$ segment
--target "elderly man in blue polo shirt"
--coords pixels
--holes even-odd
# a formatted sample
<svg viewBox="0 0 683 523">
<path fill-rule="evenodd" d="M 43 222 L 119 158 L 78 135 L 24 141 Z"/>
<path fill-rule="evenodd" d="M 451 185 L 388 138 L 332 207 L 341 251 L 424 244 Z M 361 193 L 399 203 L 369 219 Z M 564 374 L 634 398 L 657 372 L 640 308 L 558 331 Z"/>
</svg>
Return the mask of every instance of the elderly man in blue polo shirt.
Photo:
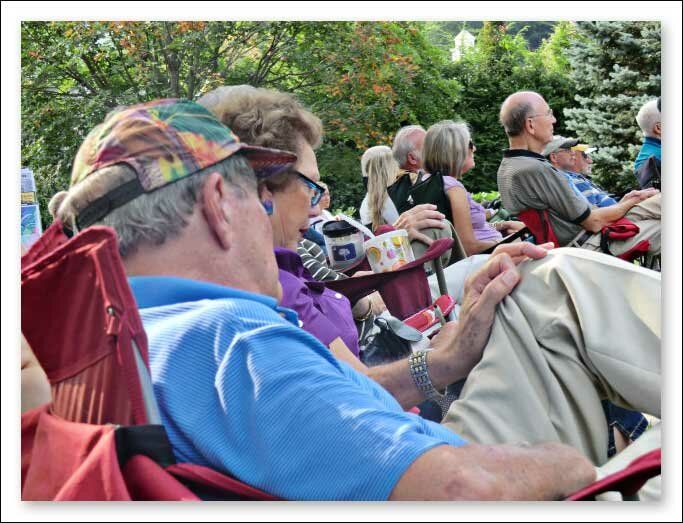
<svg viewBox="0 0 683 523">
<path fill-rule="evenodd" d="M 624 278 L 632 278 L 639 289 L 639 312 L 654 317 L 635 321 L 631 297 L 617 293 L 614 303 L 587 311 L 602 329 L 565 336 L 560 325 L 576 329 L 575 315 L 563 315 L 550 322 L 543 312 L 525 302 L 529 293 L 566 300 L 565 306 L 581 311 L 586 305 L 573 302 L 572 295 L 597 297 L 584 287 L 583 279 L 557 277 L 566 270 L 582 276 L 587 267 L 600 273 L 613 263 L 611 258 L 593 254 L 548 253 L 534 246 L 511 246 L 506 254 L 495 255 L 468 280 L 459 323 L 447 326 L 433 342 L 437 352 L 449 350 L 454 375 L 470 375 L 460 402 L 462 413 L 453 415 L 447 428 L 403 411 L 398 402 L 381 386 L 336 360 L 325 346 L 298 327 L 296 314 L 277 305 L 281 293 L 272 246 L 269 219 L 257 196 L 256 180 L 290 168 L 297 158 L 292 153 L 243 145 L 204 108 L 190 101 L 164 100 L 118 109 L 88 135 L 74 162 L 71 188 L 56 214 L 77 229 L 97 223 L 113 226 L 148 337 L 154 390 L 176 459 L 214 467 L 275 495 L 291 499 L 332 500 L 441 499 L 557 499 L 595 479 L 592 463 L 573 447 L 592 454 L 594 463 L 604 461 L 605 418 L 593 407 L 601 393 L 659 415 L 658 276 L 620 265 Z M 445 384 L 431 382 L 429 370 L 434 351 L 386 367 L 406 388 L 432 395 Z M 606 346 L 605 329 L 628 331 L 634 350 Z M 487 369 L 501 366 L 514 372 L 497 384 Z M 533 318 L 534 326 L 554 324 L 560 331 L 536 333 L 525 317 Z M 528 253 L 539 260 L 522 265 L 523 278 L 516 266 Z M 474 442 L 500 438 L 508 444 L 488 445 Z M 637 366 L 640 387 L 631 388 Z M 536 361 L 518 367 L 530 353 Z M 496 308 L 507 295 L 505 313 Z M 552 352 L 540 349 L 552 340 Z M 558 443 L 566 438 L 574 447 Z"/>
<path fill-rule="evenodd" d="M 581 168 L 590 170 L 591 163 L 586 162 L 583 157 L 588 155 L 588 145 L 580 144 L 578 139 L 565 138 L 561 136 L 554 136 L 552 140 L 543 148 L 542 155 L 547 158 L 554 167 L 567 176 L 567 178 L 580 194 L 584 196 L 589 203 L 597 207 L 606 207 L 618 203 L 609 194 L 590 180 L 581 172 Z"/>
</svg>

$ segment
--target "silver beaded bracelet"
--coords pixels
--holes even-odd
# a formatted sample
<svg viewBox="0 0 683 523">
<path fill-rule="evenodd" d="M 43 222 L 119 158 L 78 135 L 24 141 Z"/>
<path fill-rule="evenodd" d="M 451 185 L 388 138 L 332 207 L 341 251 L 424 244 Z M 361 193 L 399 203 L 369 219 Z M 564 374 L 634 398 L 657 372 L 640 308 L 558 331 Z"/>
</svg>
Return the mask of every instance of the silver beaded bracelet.
<svg viewBox="0 0 683 523">
<path fill-rule="evenodd" d="M 416 387 L 418 388 L 427 399 L 434 400 L 440 400 L 444 398 L 444 395 L 437 391 L 433 385 L 428 373 L 427 358 L 427 351 L 421 350 L 412 354 L 409 359 L 410 367 L 410 372 Z"/>
</svg>

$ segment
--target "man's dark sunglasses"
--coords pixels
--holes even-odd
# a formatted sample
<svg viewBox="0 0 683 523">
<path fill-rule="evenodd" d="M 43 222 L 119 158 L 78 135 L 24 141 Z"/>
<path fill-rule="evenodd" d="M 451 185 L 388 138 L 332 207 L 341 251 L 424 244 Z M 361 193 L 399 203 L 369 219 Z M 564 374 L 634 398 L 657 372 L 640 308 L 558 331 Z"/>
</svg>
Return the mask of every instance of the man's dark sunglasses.
<svg viewBox="0 0 683 523">
<path fill-rule="evenodd" d="M 308 187 L 314 191 L 313 195 L 311 197 L 311 207 L 316 206 L 320 201 L 323 195 L 324 195 L 325 189 L 305 175 L 300 172 L 296 170 L 291 171 L 298 176 Z"/>
<path fill-rule="evenodd" d="M 474 150 L 475 145 L 471 139 L 468 144 L 469 151 L 470 150 Z"/>
</svg>

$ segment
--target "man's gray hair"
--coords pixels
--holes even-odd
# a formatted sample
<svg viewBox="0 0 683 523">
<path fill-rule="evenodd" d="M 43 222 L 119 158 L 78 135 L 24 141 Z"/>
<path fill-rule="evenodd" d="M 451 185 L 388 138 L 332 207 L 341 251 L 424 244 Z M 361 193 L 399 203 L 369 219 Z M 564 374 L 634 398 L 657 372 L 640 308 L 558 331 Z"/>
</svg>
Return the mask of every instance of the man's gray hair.
<svg viewBox="0 0 683 523">
<path fill-rule="evenodd" d="M 522 101 L 519 104 L 515 104 L 503 111 L 505 104 L 501 108 L 500 117 L 500 122 L 504 129 L 507 136 L 519 136 L 524 131 L 526 119 L 532 110 L 532 105 L 530 102 Z"/>
<path fill-rule="evenodd" d="M 657 107 L 657 100 L 655 99 L 644 104 L 639 111 L 636 117 L 637 122 L 644 135 L 647 137 L 654 136 L 653 131 L 654 126 L 661 121 L 661 113 Z"/>
<path fill-rule="evenodd" d="M 417 156 L 421 157 L 421 152 L 416 149 L 413 136 L 417 131 L 426 132 L 422 126 L 416 125 L 409 125 L 401 128 L 397 133 L 394 139 L 392 147 L 392 152 L 400 167 L 403 168 L 407 160 L 408 154 L 412 152 L 417 153 Z"/>
<path fill-rule="evenodd" d="M 122 258 L 132 253 L 142 244 L 162 245 L 168 238 L 177 236 L 187 224 L 196 204 L 201 199 L 201 190 L 206 178 L 210 173 L 218 172 L 237 196 L 242 197 L 249 191 L 256 192 L 256 178 L 252 168 L 241 155 L 232 155 L 226 159 L 187 177 L 148 193 L 143 194 L 110 212 L 97 224 L 111 227 L 116 231 L 119 242 L 119 250 Z M 57 211 L 58 217 L 68 226 L 72 226 L 79 212 L 96 199 L 112 189 L 112 180 L 116 187 L 134 178 L 137 174 L 125 164 L 117 164 L 94 173 L 70 189 L 69 194 L 60 205 Z"/>
</svg>

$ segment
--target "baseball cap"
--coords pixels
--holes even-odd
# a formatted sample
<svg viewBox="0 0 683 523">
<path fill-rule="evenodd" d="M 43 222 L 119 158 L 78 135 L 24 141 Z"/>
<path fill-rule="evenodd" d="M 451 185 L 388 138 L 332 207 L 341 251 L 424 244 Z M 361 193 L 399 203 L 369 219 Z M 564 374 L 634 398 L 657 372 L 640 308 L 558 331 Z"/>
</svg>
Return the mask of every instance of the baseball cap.
<svg viewBox="0 0 683 523">
<path fill-rule="evenodd" d="M 595 147 L 591 147 L 587 144 L 584 144 L 580 143 L 570 148 L 572 151 L 583 152 L 587 154 L 591 154 L 593 152 L 598 149 Z"/>
<path fill-rule="evenodd" d="M 580 142 L 578 139 L 571 139 L 556 135 L 552 139 L 544 148 L 541 154 L 546 157 L 555 152 L 561 149 L 569 150 Z"/>
<path fill-rule="evenodd" d="M 108 114 L 104 122 L 93 129 L 80 147 L 73 164 L 71 179 L 72 187 L 103 168 L 122 163 L 130 167 L 137 175 L 134 179 L 114 188 L 79 212 L 77 223 L 82 228 L 100 220 L 112 210 L 125 204 L 143 193 L 150 192 L 189 176 L 218 163 L 235 154 L 242 154 L 253 168 L 258 178 L 262 179 L 282 172 L 296 162 L 298 156 L 289 152 L 244 144 L 206 108 L 192 101 L 179 99 L 162 99 L 116 109 Z"/>
</svg>

